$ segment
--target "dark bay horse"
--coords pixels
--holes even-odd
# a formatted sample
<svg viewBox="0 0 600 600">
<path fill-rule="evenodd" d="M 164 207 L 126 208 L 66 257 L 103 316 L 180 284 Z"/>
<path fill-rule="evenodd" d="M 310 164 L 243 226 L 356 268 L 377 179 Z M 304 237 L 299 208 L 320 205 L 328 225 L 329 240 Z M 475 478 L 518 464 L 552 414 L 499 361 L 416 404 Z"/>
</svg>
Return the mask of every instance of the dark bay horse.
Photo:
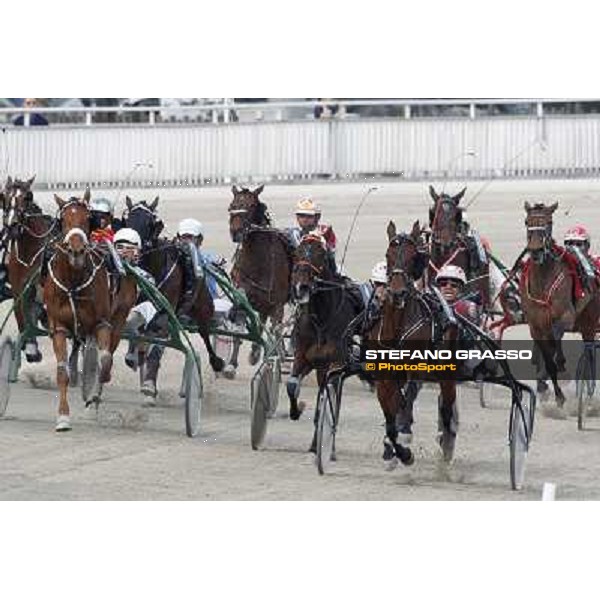
<svg viewBox="0 0 600 600">
<path fill-rule="evenodd" d="M 109 382 L 112 364 L 111 343 L 112 328 L 111 321 L 111 298 L 109 284 L 109 273 L 104 263 L 104 257 L 92 248 L 88 241 L 89 231 L 89 207 L 90 193 L 88 189 L 82 199 L 75 198 L 65 201 L 55 195 L 60 213 L 61 229 L 64 238 L 53 245 L 54 253 L 47 263 L 43 293 L 47 311 L 49 329 L 57 362 L 57 382 L 59 390 L 59 403 L 56 431 L 67 431 L 71 429 L 70 412 L 67 396 L 67 389 L 69 382 L 69 371 L 67 361 L 67 336 L 72 336 L 74 340 L 95 338 L 99 352 L 100 383 Z"/>
<path fill-rule="evenodd" d="M 416 342 L 420 348 L 435 350 L 437 342 L 433 332 L 438 327 L 435 310 L 415 284 L 422 277 L 428 261 L 426 245 L 417 221 L 410 234 L 397 233 L 394 222 L 390 222 L 387 232 L 389 241 L 386 257 L 389 281 L 382 308 L 382 316 L 367 335 L 367 339 L 383 347 L 389 345 L 391 349 L 401 349 Z M 411 450 L 398 442 L 398 418 L 404 422 L 412 422 L 412 405 L 407 402 L 403 388 L 410 377 L 406 376 L 393 380 L 377 380 L 376 385 L 378 399 L 386 420 L 386 437 L 384 441 L 384 460 L 389 468 L 395 467 L 399 461 L 406 466 L 414 463 L 414 457 Z M 450 462 L 453 456 L 458 426 L 458 411 L 456 405 L 456 381 L 439 381 L 441 393 L 438 400 L 439 414 L 438 424 L 440 444 L 445 462 Z M 453 343 L 457 338 L 457 325 L 450 323 L 439 335 L 440 342 Z M 415 373 L 415 378 L 426 379 L 419 373 Z"/>
<path fill-rule="evenodd" d="M 352 332 L 348 332 L 349 324 L 363 312 L 364 307 L 350 291 L 350 283 L 332 272 L 325 239 L 320 235 L 314 233 L 303 237 L 296 251 L 292 276 L 292 293 L 297 306 L 294 334 L 295 345 L 294 360 L 287 386 L 287 390 L 290 403 L 290 418 L 297 421 L 302 413 L 304 405 L 298 401 L 302 379 L 315 368 L 319 387 L 322 383 L 327 371 L 331 366 L 344 360 L 345 340 Z"/>
<path fill-rule="evenodd" d="M 258 199 L 265 186 L 259 187 L 253 191 L 246 188 L 239 189 L 234 185 L 232 189 L 234 197 L 229 207 L 230 233 L 232 241 L 239 245 L 235 256 L 231 274 L 234 285 L 245 292 L 250 303 L 259 315 L 263 324 L 270 318 L 272 325 L 281 324 L 283 317 L 284 307 L 289 298 L 293 251 L 285 234 L 273 228 L 266 205 Z M 261 346 L 253 343 L 250 359 L 251 364 L 256 364 L 260 358 Z M 234 375 L 238 362 L 239 342 L 235 344 L 231 363 Z"/>
<path fill-rule="evenodd" d="M 477 248 L 477 243 L 475 239 L 466 235 L 468 226 L 463 219 L 463 210 L 459 205 L 466 192 L 466 187 L 453 197 L 445 193 L 438 194 L 431 185 L 429 191 L 434 203 L 429 212 L 429 223 L 431 231 L 429 275 L 429 281 L 434 281 L 437 273 L 444 265 L 455 265 L 461 267 L 467 276 L 467 292 L 478 292 L 484 307 L 488 307 L 490 301 L 489 282 L 489 267 L 485 256 L 478 256 L 486 251 L 481 247 Z"/>
<path fill-rule="evenodd" d="M 575 260 L 564 248 L 557 246 L 552 237 L 553 214 L 558 206 L 558 202 L 548 207 L 542 203 L 532 205 L 525 201 L 528 259 L 523 267 L 519 285 L 523 307 L 532 338 L 543 359 L 543 365 L 552 382 L 557 403 L 562 408 L 565 398 L 557 380 L 559 371 L 564 370 L 565 360 L 561 345 L 561 340 L 565 332 L 575 331 L 580 333 L 586 346 L 593 343 L 600 314 L 600 294 L 597 281 L 593 282 L 587 292 L 580 288 Z M 542 391 L 540 387 L 540 377 L 537 390 Z"/>
<path fill-rule="evenodd" d="M 35 178 L 26 181 L 12 180 L 9 176 L 2 196 L 5 232 L 7 236 L 8 264 L 8 280 L 11 286 L 13 298 L 16 299 L 20 297 L 29 278 L 40 267 L 45 246 L 58 234 L 57 222 L 51 216 L 43 214 L 41 209 L 34 201 L 31 188 Z M 15 316 L 20 334 L 23 334 L 27 320 L 31 323 L 37 323 L 41 306 L 36 299 L 38 295 L 38 286 L 32 286 L 23 301 L 15 304 Z M 24 340 L 26 361 L 32 363 L 41 361 L 42 355 L 38 347 L 36 338 L 32 336 Z M 26 318 L 25 309 L 29 313 Z M 41 300 L 41 287 L 39 295 Z"/>
<path fill-rule="evenodd" d="M 159 200 L 158 196 L 150 205 L 144 201 L 135 203 L 128 196 L 126 199 L 127 209 L 123 215 L 124 226 L 134 229 L 139 233 L 143 243 L 143 247 L 139 265 L 154 277 L 157 288 L 167 299 L 176 311 L 182 301 L 184 288 L 184 270 L 182 263 L 184 249 L 176 240 L 170 241 L 159 236 L 165 226 L 156 212 Z M 198 277 L 190 316 L 202 339 L 208 353 L 211 366 L 215 372 L 221 372 L 224 366 L 223 360 L 217 356 L 211 343 L 209 328 L 214 315 L 214 304 L 204 277 Z M 146 369 L 142 392 L 152 399 L 157 395 L 156 382 L 164 347 L 154 345 L 146 357 Z M 159 314 L 150 326 L 150 332 L 158 337 L 167 336 L 168 326 L 166 314 Z"/>
</svg>

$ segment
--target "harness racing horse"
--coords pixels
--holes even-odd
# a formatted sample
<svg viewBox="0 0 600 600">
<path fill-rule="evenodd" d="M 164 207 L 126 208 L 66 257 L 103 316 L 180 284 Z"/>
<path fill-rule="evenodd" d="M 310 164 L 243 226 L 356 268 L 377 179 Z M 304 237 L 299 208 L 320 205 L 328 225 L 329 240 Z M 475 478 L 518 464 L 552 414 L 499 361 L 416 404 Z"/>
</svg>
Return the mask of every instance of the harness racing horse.
<svg viewBox="0 0 600 600">
<path fill-rule="evenodd" d="M 407 344 L 418 345 L 419 349 L 434 350 L 441 341 L 451 344 L 456 341 L 458 333 L 457 324 L 450 322 L 443 331 L 439 327 L 436 303 L 418 290 L 415 284 L 422 277 L 428 261 L 428 257 L 418 220 L 409 234 L 397 234 L 395 224 L 391 221 L 387 231 L 389 244 L 386 256 L 389 283 L 383 300 L 382 315 L 365 337 L 379 347 L 394 350 L 405 348 Z M 397 466 L 398 460 L 406 466 L 414 463 L 412 450 L 398 442 L 398 421 L 412 423 L 412 403 L 407 402 L 403 389 L 410 377 L 399 371 L 397 380 L 378 380 L 376 384 L 377 396 L 386 421 L 386 433 L 383 458 L 389 469 Z M 439 381 L 441 393 L 439 397 L 438 439 L 446 462 L 452 461 L 458 427 L 458 412 L 456 404 L 456 381 Z M 427 378 L 418 373 L 419 380 Z"/>
<path fill-rule="evenodd" d="M 542 203 L 532 205 L 525 201 L 528 259 L 523 266 L 519 285 L 524 311 L 532 338 L 543 360 L 543 365 L 552 382 L 557 403 L 561 408 L 566 400 L 557 380 L 559 372 L 564 370 L 565 358 L 562 351 L 561 340 L 565 332 L 575 331 L 580 333 L 586 346 L 590 347 L 593 343 L 600 314 L 600 294 L 597 280 L 593 281 L 587 291 L 582 288 L 577 271 L 577 259 L 565 249 L 555 244 L 552 235 L 552 216 L 558 206 L 558 202 L 548 207 Z M 545 384 L 538 370 L 538 391 L 545 391 Z"/>
<path fill-rule="evenodd" d="M 57 231 L 57 223 L 51 216 L 43 214 L 41 209 L 34 201 L 31 187 L 35 178 L 26 181 L 12 180 L 9 176 L 2 196 L 3 204 L 4 228 L 7 238 L 9 256 L 7 269 L 9 282 L 12 290 L 13 300 L 20 297 L 30 277 L 40 267 L 45 246 Z M 37 301 L 38 294 L 37 286 L 33 285 L 23 300 L 15 305 L 15 315 L 20 335 L 24 333 L 27 320 L 34 325 L 41 316 L 41 303 Z M 28 337 L 24 342 L 26 360 L 30 363 L 41 362 L 42 356 L 35 337 Z"/>
<path fill-rule="evenodd" d="M 251 305 L 257 312 L 263 324 L 270 318 L 272 325 L 278 326 L 283 320 L 284 307 L 289 298 L 290 283 L 293 255 L 289 240 L 284 233 L 272 227 L 266 205 L 258 199 L 265 186 L 261 186 L 253 191 L 246 188 L 239 189 L 234 185 L 232 189 L 234 197 L 229 207 L 231 240 L 238 245 L 233 264 L 231 275 L 234 285 L 244 291 Z M 238 364 L 240 342 L 238 338 L 235 342 L 231 360 L 225 371 L 226 376 L 233 377 Z M 253 343 L 249 361 L 253 365 L 259 362 L 261 350 L 260 345 Z"/>
<path fill-rule="evenodd" d="M 126 200 L 127 208 L 122 218 L 124 226 L 137 230 L 143 242 L 143 246 L 140 258 L 140 266 L 154 277 L 157 287 L 170 303 L 174 310 L 178 309 L 183 297 L 185 272 L 182 263 L 184 252 L 188 250 L 182 244 L 159 237 L 165 225 L 156 213 L 159 200 L 158 196 L 150 205 L 143 201 L 136 204 L 128 196 Z M 200 335 L 206 348 L 211 366 L 216 373 L 223 370 L 224 362 L 215 352 L 210 340 L 209 325 L 214 316 L 214 304 L 204 277 L 197 277 L 194 298 L 190 316 Z M 145 359 L 145 376 L 141 392 L 153 399 L 157 394 L 156 383 L 161 360 L 164 350 L 163 346 L 153 345 Z M 158 337 L 168 335 L 168 321 L 164 313 L 159 313 L 150 326 L 149 330 Z"/>
<path fill-rule="evenodd" d="M 429 281 L 434 281 L 436 275 L 443 266 L 454 265 L 461 267 L 467 276 L 467 292 L 478 292 L 484 307 L 488 309 L 490 301 L 489 280 L 489 267 L 486 254 L 480 243 L 474 237 L 465 235 L 469 225 L 463 221 L 463 209 L 458 205 L 466 192 L 466 187 L 453 197 L 444 193 L 438 194 L 431 185 L 429 190 L 434 203 L 429 212 L 429 222 L 431 230 L 431 241 L 429 271 Z"/>
<path fill-rule="evenodd" d="M 295 326 L 293 334 L 295 345 L 294 359 L 291 372 L 287 385 L 287 391 L 290 402 L 290 419 L 299 420 L 305 405 L 298 402 L 302 380 L 315 368 L 319 387 L 323 382 L 327 371 L 334 363 L 343 363 L 347 337 L 354 333 L 348 329 L 354 319 L 363 313 L 364 307 L 352 290 L 353 284 L 332 272 L 325 239 L 320 235 L 315 233 L 303 237 L 296 251 L 292 275 L 292 293 L 297 306 Z"/>
<path fill-rule="evenodd" d="M 53 244 L 54 253 L 48 260 L 44 281 L 43 296 L 46 305 L 49 329 L 57 362 L 57 382 L 59 390 L 59 401 L 56 431 L 61 432 L 71 430 L 70 411 L 67 395 L 69 376 L 67 361 L 67 338 L 69 334 L 76 340 L 95 338 L 99 352 L 99 384 L 109 382 L 112 364 L 111 343 L 111 301 L 109 285 L 109 273 L 104 263 L 104 257 L 91 247 L 88 241 L 89 231 L 89 208 L 90 192 L 88 188 L 82 199 L 75 198 L 65 201 L 56 196 L 64 239 Z"/>
</svg>

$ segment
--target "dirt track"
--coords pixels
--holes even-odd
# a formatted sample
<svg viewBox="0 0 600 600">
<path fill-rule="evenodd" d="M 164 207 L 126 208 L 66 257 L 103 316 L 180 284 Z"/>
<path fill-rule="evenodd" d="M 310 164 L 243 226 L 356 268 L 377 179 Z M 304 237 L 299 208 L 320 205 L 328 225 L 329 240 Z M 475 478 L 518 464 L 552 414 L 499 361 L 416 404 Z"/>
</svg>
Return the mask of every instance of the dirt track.
<svg viewBox="0 0 600 600">
<path fill-rule="evenodd" d="M 44 341 L 45 360 L 41 365 L 23 367 L 20 383 L 14 385 L 6 418 L 0 421 L 0 499 L 411 499 L 426 500 L 539 499 L 544 481 L 558 484 L 557 499 L 600 499 L 600 419 L 590 419 L 590 430 L 578 434 L 575 419 L 555 420 L 540 416 L 529 456 L 525 490 L 518 493 L 510 492 L 507 443 L 508 398 L 502 391 L 496 394 L 489 409 L 481 409 L 475 391 L 462 388 L 459 400 L 461 422 L 455 462 L 448 472 L 440 468 L 435 440 L 436 413 L 434 390 L 425 390 L 418 399 L 415 433 L 416 465 L 385 473 L 380 460 L 384 422 L 375 398 L 358 384 L 350 381 L 344 403 L 335 474 L 319 477 L 307 449 L 310 441 L 312 409 L 298 424 L 286 420 L 287 403 L 283 386 L 278 417 L 270 423 L 266 450 L 254 453 L 249 446 L 248 392 L 251 369 L 244 364 L 236 382 L 218 380 L 204 367 L 206 396 L 201 436 L 191 441 L 184 436 L 183 412 L 177 393 L 181 367 L 180 357 L 172 352 L 166 357 L 161 386 L 160 408 L 143 410 L 134 375 L 124 367 L 121 352 L 117 358 L 114 382 L 106 391 L 106 401 L 97 422 L 85 419 L 77 391 L 73 389 L 74 431 L 60 435 L 53 432 L 55 391 L 51 390 L 55 368 L 49 345 Z M 600 232 L 599 181 L 491 183 L 468 212 L 468 220 L 490 238 L 495 251 L 507 264 L 515 258 L 524 241 L 523 199 L 561 200 L 561 209 L 554 220 L 557 240 L 569 225 L 581 221 Z M 358 279 L 367 279 L 372 264 L 381 258 L 385 249 L 385 228 L 391 216 L 403 231 L 417 218 L 426 219 L 428 203 L 427 184 L 381 183 L 364 207 L 348 251 L 345 270 Z M 279 226 L 287 225 L 295 200 L 310 193 L 323 205 L 324 219 L 333 223 L 339 236 L 338 260 L 341 256 L 353 213 L 368 184 L 335 184 L 267 188 L 264 195 Z M 161 212 L 170 233 L 180 218 L 194 214 L 205 223 L 207 247 L 230 257 L 233 249 L 227 234 L 226 209 L 231 195 L 229 189 L 161 190 Z M 303 389 L 302 397 L 313 407 L 316 392 L 311 380 Z M 133 192 L 134 199 L 155 197 L 155 192 Z M 483 184 L 472 183 L 466 202 Z M 459 190 L 459 184 L 446 184 L 447 191 Z M 563 212 L 574 203 L 570 216 Z"/>
</svg>

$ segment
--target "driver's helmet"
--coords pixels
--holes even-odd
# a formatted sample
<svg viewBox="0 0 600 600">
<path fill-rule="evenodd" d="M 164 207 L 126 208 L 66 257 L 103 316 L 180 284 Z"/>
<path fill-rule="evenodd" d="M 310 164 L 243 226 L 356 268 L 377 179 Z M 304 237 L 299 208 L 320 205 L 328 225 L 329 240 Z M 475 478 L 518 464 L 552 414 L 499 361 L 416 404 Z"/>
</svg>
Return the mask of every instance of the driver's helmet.
<svg viewBox="0 0 600 600">
<path fill-rule="evenodd" d="M 387 264 L 384 260 L 376 264 L 373 268 L 371 274 L 371 281 L 373 284 L 377 283 L 386 284 L 388 280 L 387 277 Z"/>
<path fill-rule="evenodd" d="M 139 257 L 139 253 L 142 247 L 142 241 L 137 231 L 130 228 L 122 228 L 115 234 L 113 242 L 116 250 L 121 257 L 131 262 L 136 262 Z"/>
<path fill-rule="evenodd" d="M 204 232 L 202 223 L 192 218 L 183 219 L 179 224 L 177 232 L 178 236 L 190 235 L 194 237 L 204 237 Z"/>
<path fill-rule="evenodd" d="M 114 211 L 113 203 L 108 199 L 103 197 L 91 199 L 90 206 L 90 210 L 93 212 L 105 214 L 112 216 Z"/>
<path fill-rule="evenodd" d="M 321 211 L 319 206 L 311 199 L 301 199 L 297 204 L 295 215 L 300 216 L 313 216 L 317 217 L 321 215 Z"/>
<path fill-rule="evenodd" d="M 454 265 L 446 265 L 440 269 L 436 276 L 436 283 L 446 280 L 452 280 L 460 282 L 464 286 L 467 282 L 466 276 L 464 271 L 461 267 Z"/>
<path fill-rule="evenodd" d="M 591 240 L 587 228 L 582 225 L 577 225 L 570 228 L 566 233 L 564 237 L 564 244 L 585 244 L 589 246 Z"/>
</svg>

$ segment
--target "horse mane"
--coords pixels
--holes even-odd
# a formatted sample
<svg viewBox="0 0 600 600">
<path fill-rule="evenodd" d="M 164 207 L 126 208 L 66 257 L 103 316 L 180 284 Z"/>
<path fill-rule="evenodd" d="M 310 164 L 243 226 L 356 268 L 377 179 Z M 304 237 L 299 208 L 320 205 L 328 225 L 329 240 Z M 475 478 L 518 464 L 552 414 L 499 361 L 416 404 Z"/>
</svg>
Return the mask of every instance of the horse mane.
<svg viewBox="0 0 600 600">
<path fill-rule="evenodd" d="M 268 206 L 264 203 L 259 201 L 257 204 L 256 211 L 255 210 L 256 225 L 264 227 L 272 227 L 272 219 L 268 211 Z"/>
</svg>

